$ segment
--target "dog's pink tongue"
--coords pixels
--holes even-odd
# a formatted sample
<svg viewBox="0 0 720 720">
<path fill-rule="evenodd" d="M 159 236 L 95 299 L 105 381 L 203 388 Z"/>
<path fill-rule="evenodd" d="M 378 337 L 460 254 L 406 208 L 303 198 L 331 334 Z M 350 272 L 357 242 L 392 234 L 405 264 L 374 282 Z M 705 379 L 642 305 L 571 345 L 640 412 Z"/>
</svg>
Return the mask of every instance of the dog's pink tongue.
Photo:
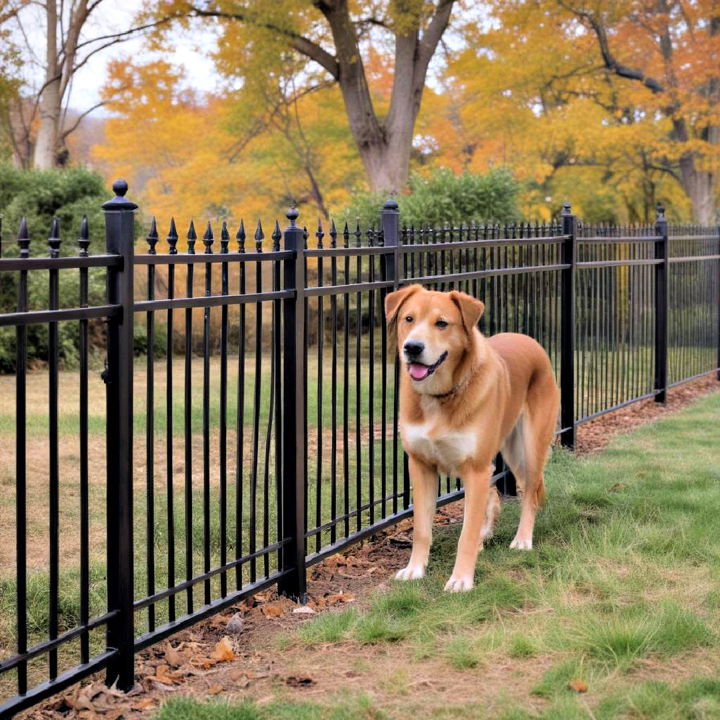
<svg viewBox="0 0 720 720">
<path fill-rule="evenodd" d="M 414 380 L 422 380 L 428 375 L 429 369 L 427 366 L 421 364 L 415 363 L 411 363 L 409 366 L 409 372 L 411 376 Z"/>
</svg>

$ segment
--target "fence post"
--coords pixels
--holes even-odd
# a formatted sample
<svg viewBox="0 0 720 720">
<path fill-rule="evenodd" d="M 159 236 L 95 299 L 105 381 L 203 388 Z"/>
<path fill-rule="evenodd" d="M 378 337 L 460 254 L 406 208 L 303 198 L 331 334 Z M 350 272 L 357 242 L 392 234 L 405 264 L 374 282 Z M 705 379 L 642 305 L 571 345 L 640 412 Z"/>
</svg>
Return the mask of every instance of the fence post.
<svg viewBox="0 0 720 720">
<path fill-rule="evenodd" d="M 283 301 L 283 372 L 282 465 L 282 524 L 283 538 L 289 541 L 281 550 L 281 571 L 286 573 L 279 579 L 278 592 L 304 604 L 306 597 L 305 484 L 305 355 L 305 282 L 304 231 L 295 224 L 299 213 L 295 207 L 291 207 L 286 216 L 290 222 L 284 233 L 284 249 L 294 254 L 284 262 L 284 289 L 294 291 L 293 296 Z"/>
<path fill-rule="evenodd" d="M 115 613 L 107 625 L 107 647 L 116 650 L 108 665 L 106 680 L 108 684 L 116 683 L 119 690 L 130 690 L 134 684 L 133 529 L 132 469 L 133 465 L 133 296 L 134 212 L 138 206 L 125 198 L 128 186 L 124 179 L 113 182 L 114 198 L 103 204 L 106 230 L 106 249 L 109 254 L 122 256 L 122 265 L 108 268 L 107 281 L 107 303 L 122 306 L 122 314 L 109 319 L 107 329 L 107 364 L 103 377 L 106 384 L 107 510 L 107 578 L 108 610 Z"/>
<path fill-rule="evenodd" d="M 655 266 L 655 359 L 654 378 L 655 402 L 665 403 L 666 398 L 668 379 L 667 361 L 668 353 L 668 268 L 669 245 L 668 240 L 668 225 L 665 216 L 665 208 L 659 203 L 656 208 L 655 235 L 662 238 L 655 243 L 655 258 L 662 261 Z"/>
<path fill-rule="evenodd" d="M 576 245 L 577 217 L 572 213 L 570 203 L 566 201 L 561 214 L 562 234 L 566 237 L 562 245 L 562 263 L 570 266 L 562 271 L 561 289 L 561 378 L 560 382 L 561 392 L 561 445 L 574 450 L 576 437 L 575 410 L 575 355 L 576 333 L 575 300 Z"/>
<path fill-rule="evenodd" d="M 383 246 L 394 248 L 394 252 L 382 255 L 381 267 L 382 279 L 386 281 L 392 281 L 392 290 L 398 289 L 399 277 L 400 217 L 399 206 L 395 198 L 391 197 L 384 204 L 380 213 L 380 218 L 383 235 Z M 407 457 L 403 452 L 403 508 L 407 509 L 410 505 L 410 481 Z M 393 348 L 394 364 L 394 387 L 396 388 L 393 405 L 393 417 L 397 417 L 398 407 L 399 362 L 395 348 Z M 394 432 L 393 449 L 393 467 L 396 468 L 398 458 L 397 427 Z M 391 288 L 385 288 L 382 294 L 383 300 Z"/>
<path fill-rule="evenodd" d="M 391 197 L 384 204 L 380 213 L 381 227 L 383 234 L 383 246 L 394 248 L 394 252 L 382 255 L 381 273 L 383 281 L 393 281 L 392 289 L 394 290 L 398 288 L 399 244 L 399 206 L 396 200 Z M 388 293 L 388 289 L 383 290 L 383 297 Z"/>
</svg>

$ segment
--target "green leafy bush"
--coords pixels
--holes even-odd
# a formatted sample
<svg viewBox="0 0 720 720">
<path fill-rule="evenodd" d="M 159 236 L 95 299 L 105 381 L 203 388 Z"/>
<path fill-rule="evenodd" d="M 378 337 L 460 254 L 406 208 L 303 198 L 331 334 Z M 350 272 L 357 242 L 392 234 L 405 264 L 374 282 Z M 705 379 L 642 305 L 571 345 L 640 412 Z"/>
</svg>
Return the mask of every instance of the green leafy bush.
<svg viewBox="0 0 720 720">
<path fill-rule="evenodd" d="M 409 182 L 409 193 L 397 197 L 400 210 L 401 224 L 419 227 L 425 225 L 436 227 L 466 225 L 472 222 L 512 221 L 520 218 L 518 203 L 519 184 L 514 180 L 510 171 L 505 168 L 495 168 L 482 175 L 467 172 L 459 176 L 446 168 L 434 172 L 428 179 L 415 174 Z M 352 226 L 358 218 L 362 229 L 378 225 L 380 211 L 388 195 L 380 193 L 366 193 L 357 195 L 345 215 Z"/>
<path fill-rule="evenodd" d="M 2 217 L 3 257 L 18 256 L 16 238 L 22 217 L 26 217 L 29 231 L 31 256 L 48 256 L 47 236 L 54 216 L 59 219 L 62 239 L 60 254 L 65 256 L 78 254 L 77 240 L 82 217 L 87 215 L 90 232 L 90 253 L 98 253 L 104 250 L 104 223 L 101 204 L 111 196 L 101 175 L 78 168 L 58 171 L 27 171 L 0 164 L 0 213 Z M 59 355 L 64 366 L 72 366 L 78 361 L 79 331 L 77 321 L 59 324 Z M 28 359 L 31 365 L 48 359 L 48 325 L 29 325 L 27 331 Z M 28 309 L 48 309 L 48 271 L 28 272 Z M 79 302 L 80 281 L 78 270 L 60 271 L 59 294 L 60 307 L 76 307 Z M 15 372 L 15 327 L 0 328 L 0 372 Z M 17 304 L 17 273 L 0 273 L 0 312 L 14 312 Z M 103 304 L 105 295 L 105 272 L 101 269 L 90 269 L 89 274 L 89 304 Z M 92 321 L 91 338 L 99 338 L 101 321 Z"/>
</svg>

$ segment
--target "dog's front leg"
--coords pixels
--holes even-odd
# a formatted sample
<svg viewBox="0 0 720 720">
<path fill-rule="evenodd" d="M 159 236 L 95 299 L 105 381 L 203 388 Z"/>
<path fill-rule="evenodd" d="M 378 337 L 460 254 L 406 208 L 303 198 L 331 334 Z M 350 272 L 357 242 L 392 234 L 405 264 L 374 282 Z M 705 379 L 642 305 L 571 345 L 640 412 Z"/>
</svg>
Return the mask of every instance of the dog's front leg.
<svg viewBox="0 0 720 720">
<path fill-rule="evenodd" d="M 481 531 L 484 523 L 489 492 L 492 466 L 488 465 L 486 470 L 482 471 L 469 470 L 463 473 L 463 482 L 465 490 L 465 499 L 463 525 L 458 545 L 458 550 L 452 575 L 445 585 L 445 590 L 453 592 L 467 591 L 473 588 L 477 557 L 482 545 Z"/>
<path fill-rule="evenodd" d="M 407 566 L 396 573 L 396 580 L 412 580 L 424 577 L 428 561 L 432 535 L 432 525 L 436 506 L 437 490 L 437 473 L 435 469 L 409 456 L 409 471 L 412 484 L 414 521 L 412 550 L 410 560 Z"/>
</svg>

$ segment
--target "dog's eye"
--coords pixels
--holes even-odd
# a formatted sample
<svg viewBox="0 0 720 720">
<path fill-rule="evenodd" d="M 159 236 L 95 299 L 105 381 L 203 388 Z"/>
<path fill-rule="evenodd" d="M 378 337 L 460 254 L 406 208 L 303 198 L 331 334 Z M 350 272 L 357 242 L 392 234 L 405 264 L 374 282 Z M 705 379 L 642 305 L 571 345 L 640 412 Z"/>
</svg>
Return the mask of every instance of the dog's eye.
<svg viewBox="0 0 720 720">
<path fill-rule="evenodd" d="M 409 323 L 412 323 L 413 321 L 413 317 L 408 315 L 408 316 L 405 317 L 405 321 Z"/>
<path fill-rule="evenodd" d="M 448 322 L 444 320 L 439 320 L 435 323 L 436 325 L 436 327 L 443 328 L 447 327 L 448 326 Z"/>
</svg>

